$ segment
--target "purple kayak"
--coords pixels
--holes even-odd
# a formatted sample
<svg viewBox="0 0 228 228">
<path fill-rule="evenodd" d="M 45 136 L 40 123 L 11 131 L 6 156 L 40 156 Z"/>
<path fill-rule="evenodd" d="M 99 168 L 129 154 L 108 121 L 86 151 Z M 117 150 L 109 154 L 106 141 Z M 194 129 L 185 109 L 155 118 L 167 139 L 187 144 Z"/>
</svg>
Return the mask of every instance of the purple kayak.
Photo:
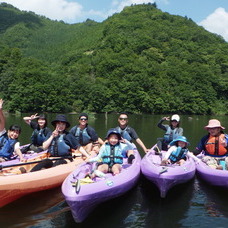
<svg viewBox="0 0 228 228">
<path fill-rule="evenodd" d="M 150 151 L 144 156 L 141 162 L 141 170 L 144 176 L 153 183 L 157 186 L 160 191 L 160 197 L 165 198 L 169 190 L 176 185 L 184 183 L 190 180 L 194 177 L 196 169 L 194 160 L 190 158 L 187 158 L 186 162 L 182 165 L 181 166 L 176 164 L 165 166 L 161 166 L 162 154 L 166 152 L 162 150 L 161 155 L 155 155 L 155 153 L 152 146 Z"/>
<path fill-rule="evenodd" d="M 226 170 L 222 170 L 214 169 L 205 164 L 204 162 L 200 161 L 200 162 L 196 164 L 196 168 L 197 174 L 200 178 L 211 185 L 226 188 L 228 188 L 228 171 Z M 201 157 L 202 159 L 202 156 L 198 156 L 199 158 Z"/>
<path fill-rule="evenodd" d="M 92 184 L 90 178 L 85 178 L 86 174 L 93 172 L 95 168 L 95 164 L 88 163 L 84 163 L 78 166 L 76 170 L 69 175 L 64 181 L 62 185 L 62 192 L 71 210 L 75 222 L 82 222 L 97 205 L 101 203 L 117 197 L 122 195 L 128 191 L 135 186 L 139 178 L 140 174 L 140 164 L 141 158 L 137 150 L 138 149 L 134 149 L 135 157 L 132 164 L 128 164 L 125 158 L 123 164 L 121 173 L 115 176 L 110 173 L 105 174 L 105 177 L 94 177 Z"/>
</svg>

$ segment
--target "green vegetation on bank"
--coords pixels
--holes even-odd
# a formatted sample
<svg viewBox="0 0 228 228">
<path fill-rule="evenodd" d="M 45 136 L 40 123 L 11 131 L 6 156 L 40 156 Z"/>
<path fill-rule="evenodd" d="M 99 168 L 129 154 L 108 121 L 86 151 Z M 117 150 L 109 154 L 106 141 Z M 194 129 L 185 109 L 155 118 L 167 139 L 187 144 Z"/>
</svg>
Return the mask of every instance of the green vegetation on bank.
<svg viewBox="0 0 228 228">
<path fill-rule="evenodd" d="M 228 114 L 228 44 L 220 36 L 210 33 L 186 17 L 176 16 L 165 13 L 158 9 L 156 4 L 133 5 L 124 9 L 121 13 L 115 14 L 103 22 L 98 23 L 89 19 L 83 23 L 69 25 L 63 22 L 53 21 L 30 12 L 21 11 L 3 2 L 0 6 L 0 96 L 6 99 L 8 111 L 35 112 L 33 111 L 64 112 L 79 111 L 100 112 L 127 111 L 135 113 L 171 113 L 176 112 L 186 114 Z"/>
</svg>

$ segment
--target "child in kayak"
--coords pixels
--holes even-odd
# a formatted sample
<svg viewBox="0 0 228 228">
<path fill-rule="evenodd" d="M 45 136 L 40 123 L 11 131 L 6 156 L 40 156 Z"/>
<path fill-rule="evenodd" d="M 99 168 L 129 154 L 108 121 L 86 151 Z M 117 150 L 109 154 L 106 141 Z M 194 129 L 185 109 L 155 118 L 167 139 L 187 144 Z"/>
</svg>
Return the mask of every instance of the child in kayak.
<svg viewBox="0 0 228 228">
<path fill-rule="evenodd" d="M 186 161 L 187 157 L 191 157 L 197 162 L 201 159 L 199 159 L 195 156 L 194 156 L 192 152 L 189 151 L 187 147 L 189 143 L 187 140 L 188 139 L 184 136 L 179 136 L 169 144 L 171 146 L 165 154 L 165 156 L 163 159 L 161 163 L 161 165 L 173 164 L 175 163 L 181 165 Z"/>
<path fill-rule="evenodd" d="M 120 173 L 121 171 L 121 167 L 123 163 L 123 158 L 128 158 L 128 163 L 132 165 L 132 162 L 135 158 L 133 150 L 131 143 L 125 141 L 126 143 L 121 142 L 122 139 L 120 133 L 118 133 L 115 129 L 110 129 L 112 130 L 109 130 L 106 139 L 107 137 L 107 142 L 103 145 L 101 147 L 99 153 L 96 157 L 87 159 L 86 161 L 89 162 L 96 162 L 100 161 L 97 170 L 98 170 L 104 173 L 112 172 L 115 175 Z"/>
<path fill-rule="evenodd" d="M 21 162 L 25 162 L 25 159 L 24 159 L 20 149 L 20 143 L 18 142 L 18 138 L 21 132 L 21 128 L 20 127 L 16 125 L 12 125 L 10 126 L 8 131 L 6 131 L 5 126 L 5 118 L 2 109 L 3 104 L 3 100 L 1 98 L 0 100 L 0 162 L 5 162 L 3 161 L 11 160 L 11 158 L 14 152 L 19 156 Z"/>
</svg>

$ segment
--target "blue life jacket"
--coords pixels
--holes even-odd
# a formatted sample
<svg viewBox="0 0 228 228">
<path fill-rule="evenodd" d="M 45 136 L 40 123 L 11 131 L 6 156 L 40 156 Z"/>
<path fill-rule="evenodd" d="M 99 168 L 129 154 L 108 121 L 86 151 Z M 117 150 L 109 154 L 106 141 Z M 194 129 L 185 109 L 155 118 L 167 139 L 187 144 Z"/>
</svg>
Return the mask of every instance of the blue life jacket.
<svg viewBox="0 0 228 228">
<path fill-rule="evenodd" d="M 0 138 L 0 156 L 2 157 L 6 157 L 4 158 L 10 159 L 13 154 L 14 149 L 14 145 L 17 143 L 17 139 L 10 139 L 7 134 L 6 132 L 5 134 L 3 134 Z"/>
<path fill-rule="evenodd" d="M 128 130 L 128 127 L 127 127 L 124 129 L 122 129 L 118 126 L 116 129 L 118 133 L 120 133 L 122 138 L 123 138 L 129 141 L 130 142 L 132 142 L 132 138 L 127 130 Z"/>
<path fill-rule="evenodd" d="M 80 145 L 84 146 L 91 142 L 91 138 L 87 131 L 87 127 L 82 130 L 81 131 L 80 127 L 76 126 L 74 127 L 75 129 L 73 130 L 73 134 L 77 139 Z"/>
<path fill-rule="evenodd" d="M 70 146 L 65 143 L 64 136 L 66 134 L 64 134 L 60 135 L 60 136 L 53 139 L 49 149 L 49 153 L 50 152 L 52 156 L 62 156 L 62 157 L 66 156 L 70 154 L 69 149 L 70 151 Z"/>
<path fill-rule="evenodd" d="M 169 158 L 172 163 L 174 163 L 182 159 L 186 158 L 186 155 L 188 151 L 188 149 L 180 147 L 177 147 L 175 151 L 174 151 L 170 154 Z"/>
<path fill-rule="evenodd" d="M 111 166 L 115 164 L 122 164 L 123 162 L 123 155 L 122 153 L 123 149 L 120 145 L 119 142 L 117 145 L 113 146 L 107 143 L 105 145 L 105 149 L 102 155 L 102 162 Z"/>
<path fill-rule="evenodd" d="M 41 130 L 36 129 L 32 132 L 34 133 L 32 134 L 31 138 L 33 145 L 38 146 L 42 146 L 43 143 L 46 137 L 45 134 L 45 129 L 39 129 Z"/>
<path fill-rule="evenodd" d="M 169 126 L 168 126 L 167 130 L 164 136 L 165 143 L 166 142 L 168 143 L 175 139 L 179 136 L 179 128 L 170 129 L 172 128 Z"/>
</svg>

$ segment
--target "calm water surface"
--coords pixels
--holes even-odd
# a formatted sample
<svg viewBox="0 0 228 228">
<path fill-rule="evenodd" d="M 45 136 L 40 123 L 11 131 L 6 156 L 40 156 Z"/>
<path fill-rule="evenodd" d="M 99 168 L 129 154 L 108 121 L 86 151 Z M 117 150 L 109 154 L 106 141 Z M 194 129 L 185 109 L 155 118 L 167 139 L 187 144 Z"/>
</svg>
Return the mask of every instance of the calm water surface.
<svg viewBox="0 0 228 228">
<path fill-rule="evenodd" d="M 73 219 L 70 211 L 61 193 L 60 188 L 32 194 L 24 197 L 0 209 L 0 217 L 1 227 L 5 228 L 10 227 L 74 227 L 108 227 L 112 228 L 123 227 L 196 227 L 227 227 L 228 221 L 228 195 L 226 190 L 214 188 L 202 182 L 196 178 L 189 183 L 176 187 L 170 191 L 165 199 L 160 199 L 158 191 L 156 187 L 145 179 L 142 176 L 137 186 L 129 192 L 123 196 L 98 206 L 96 210 L 81 224 L 76 224 Z M 149 149 L 155 143 L 157 138 L 162 136 L 164 132 L 156 126 L 162 116 L 158 115 L 130 115 L 128 124 L 135 128 L 139 136 Z M 198 141 L 206 132 L 203 128 L 211 118 L 218 118 L 224 127 L 228 128 L 228 116 L 181 116 L 181 125 L 184 129 L 184 135 L 191 141 L 190 150 L 194 148 Z M 104 138 L 108 129 L 117 126 L 117 114 L 109 114 L 106 119 L 104 115 L 98 114 L 89 118 L 89 124 L 95 128 L 100 137 Z M 22 144 L 28 143 L 32 132 L 29 126 L 24 123 L 22 119 L 26 114 L 17 116 L 11 114 L 7 116 L 7 127 L 14 122 L 21 125 L 23 130 L 20 139 Z M 77 121 L 77 115 L 69 115 L 66 116 L 73 127 Z M 49 114 L 48 119 L 49 123 L 55 118 L 55 114 Z M 139 149 L 143 158 L 144 153 Z"/>
</svg>

